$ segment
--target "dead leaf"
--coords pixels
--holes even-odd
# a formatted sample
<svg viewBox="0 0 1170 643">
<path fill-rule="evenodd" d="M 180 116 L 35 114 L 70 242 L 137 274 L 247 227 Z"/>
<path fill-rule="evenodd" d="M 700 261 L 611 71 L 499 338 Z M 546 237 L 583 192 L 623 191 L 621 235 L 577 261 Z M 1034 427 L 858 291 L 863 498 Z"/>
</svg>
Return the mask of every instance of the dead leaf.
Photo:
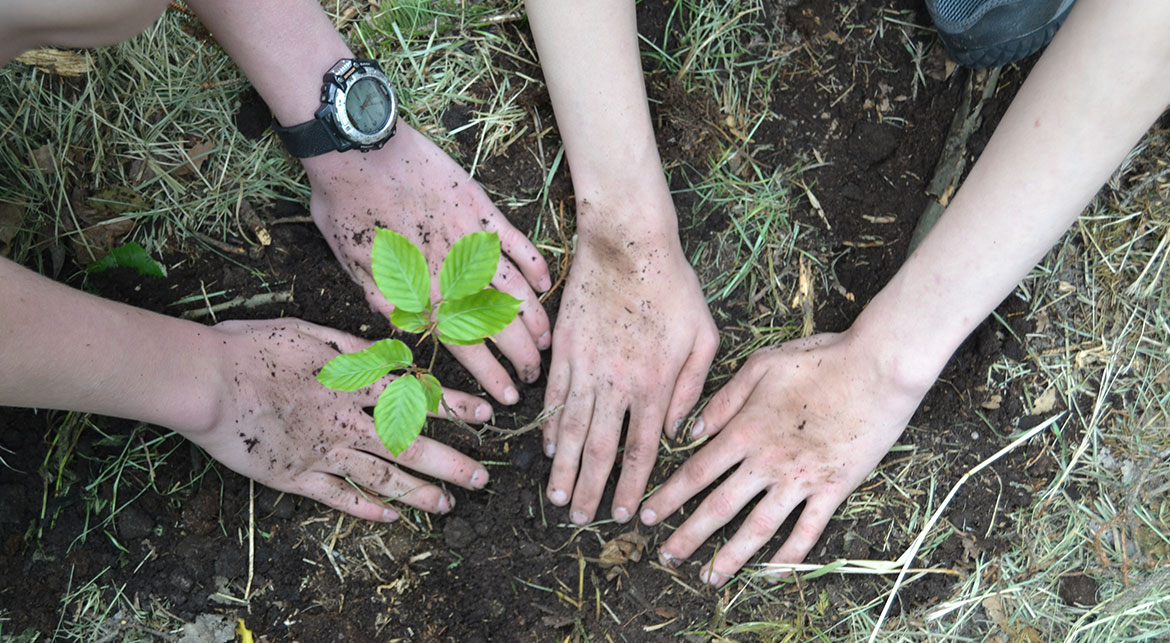
<svg viewBox="0 0 1170 643">
<path fill-rule="evenodd" d="M 133 189 L 121 185 L 112 187 L 89 197 L 80 189 L 73 191 L 70 199 L 73 210 L 85 225 L 70 239 L 72 252 L 79 264 L 86 265 L 103 258 L 133 230 L 136 224 L 133 219 L 121 217 L 124 213 L 140 211 L 148 208 L 145 200 Z"/>
<path fill-rule="evenodd" d="M 199 174 L 205 161 L 207 160 L 208 156 L 216 147 L 214 144 L 208 141 L 203 140 L 191 142 L 184 152 L 188 160 L 174 172 L 174 176 L 181 177 L 190 176 Z"/>
<path fill-rule="evenodd" d="M 1040 415 L 1048 413 L 1052 411 L 1056 404 L 1057 399 L 1055 387 L 1050 386 L 1038 397 L 1033 401 L 1031 415 Z"/>
<path fill-rule="evenodd" d="M 1002 604 L 998 596 L 989 596 L 982 601 L 982 606 L 988 617 L 1001 629 L 1008 631 L 1009 627 Z"/>
<path fill-rule="evenodd" d="M 604 543 L 599 558 L 599 562 L 603 569 L 607 570 L 606 579 L 611 580 L 623 571 L 621 566 L 630 561 L 636 562 L 640 561 L 649 541 L 648 537 L 635 531 L 629 531 L 621 534 L 611 540 Z"/>
<path fill-rule="evenodd" d="M 663 619 L 671 619 L 679 617 L 679 611 L 675 608 L 666 606 L 654 607 L 655 615 Z"/>
<path fill-rule="evenodd" d="M 1031 626 L 1025 626 L 1011 637 L 1011 643 L 1042 643 L 1045 639 L 1041 633 L 1035 628 Z"/>
<path fill-rule="evenodd" d="M 40 48 L 23 53 L 14 60 L 18 62 L 35 67 L 43 71 L 61 76 L 76 77 L 93 71 L 95 67 L 93 59 L 88 52 L 79 52 L 49 48 Z"/>
<path fill-rule="evenodd" d="M 50 144 L 45 144 L 33 151 L 33 161 L 35 166 L 43 173 L 47 175 L 55 174 L 57 170 L 56 164 L 53 157 L 53 150 Z"/>
<path fill-rule="evenodd" d="M 11 247 L 11 243 L 19 232 L 23 219 L 23 209 L 13 204 L 0 204 L 0 256 L 7 257 L 10 255 Z"/>
<path fill-rule="evenodd" d="M 1001 406 L 1003 399 L 1002 395 L 998 394 L 993 394 L 981 403 L 981 407 L 988 410 L 998 410 Z"/>
</svg>

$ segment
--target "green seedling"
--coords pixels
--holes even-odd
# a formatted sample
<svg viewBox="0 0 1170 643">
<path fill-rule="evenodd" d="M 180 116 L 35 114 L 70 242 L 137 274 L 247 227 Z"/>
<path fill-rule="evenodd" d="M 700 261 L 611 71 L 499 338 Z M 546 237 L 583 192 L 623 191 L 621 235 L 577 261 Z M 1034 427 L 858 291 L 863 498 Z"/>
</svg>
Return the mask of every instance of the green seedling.
<svg viewBox="0 0 1170 643">
<path fill-rule="evenodd" d="M 509 295 L 488 287 L 500 259 L 500 245 L 497 233 L 481 232 L 469 234 L 453 244 L 441 267 L 439 278 L 440 301 L 433 307 L 430 294 L 431 279 L 423 253 L 403 236 L 390 230 L 378 229 L 372 247 L 372 273 L 378 289 L 396 307 L 389 319 L 399 329 L 432 338 L 436 352 L 439 342 L 457 345 L 477 344 L 504 329 L 517 315 L 520 301 Z M 441 403 L 441 385 L 428 369 L 417 366 L 409 346 L 395 339 L 384 339 L 359 352 L 339 355 L 326 364 L 317 376 L 322 385 L 335 390 L 353 391 L 369 385 L 395 371 L 403 372 L 380 393 L 374 409 L 375 426 L 380 439 L 395 456 L 405 451 L 420 433 L 428 412 L 437 413 Z"/>
</svg>

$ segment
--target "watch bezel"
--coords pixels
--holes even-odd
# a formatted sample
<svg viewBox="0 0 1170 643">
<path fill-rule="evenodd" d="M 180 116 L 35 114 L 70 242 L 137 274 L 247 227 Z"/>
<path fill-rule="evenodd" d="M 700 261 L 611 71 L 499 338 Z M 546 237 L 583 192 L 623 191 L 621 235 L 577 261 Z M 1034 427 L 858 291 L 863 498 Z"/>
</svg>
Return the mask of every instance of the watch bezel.
<svg viewBox="0 0 1170 643">
<path fill-rule="evenodd" d="M 380 147 L 394 134 L 397 117 L 397 96 L 388 78 L 375 61 L 346 59 L 338 62 L 326 75 L 326 95 L 322 101 L 332 106 L 333 119 L 341 135 L 356 146 L 365 149 Z M 386 122 L 374 133 L 364 133 L 351 121 L 346 106 L 350 90 L 357 82 L 368 78 L 373 79 L 384 87 L 390 102 Z"/>
</svg>

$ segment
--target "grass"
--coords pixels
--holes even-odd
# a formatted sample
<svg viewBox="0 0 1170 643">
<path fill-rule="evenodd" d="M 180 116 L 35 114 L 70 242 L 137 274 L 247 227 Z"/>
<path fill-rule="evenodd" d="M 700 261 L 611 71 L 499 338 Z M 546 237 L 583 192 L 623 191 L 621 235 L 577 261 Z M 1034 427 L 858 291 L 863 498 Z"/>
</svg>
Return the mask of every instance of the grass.
<svg viewBox="0 0 1170 643">
<path fill-rule="evenodd" d="M 798 584 L 766 585 L 750 569 L 737 577 L 693 631 L 720 640 L 1114 640 L 1170 637 L 1170 602 L 1162 595 L 1170 574 L 1170 369 L 1165 358 L 1170 340 L 1170 132 L 1153 131 L 1075 226 L 1015 292 L 1035 332 L 1021 338 L 1026 360 L 999 359 L 984 374 L 987 396 L 1024 389 L 1023 408 L 1064 414 L 1026 446 L 1053 459 L 1059 474 L 997 528 L 1015 545 L 994 557 L 979 553 L 961 570 L 943 551 L 964 532 L 949 521 L 954 478 L 975 468 L 963 443 L 933 448 L 907 440 L 838 511 L 836 520 L 872 522 L 883 536 L 869 546 L 884 559 L 807 567 Z M 68 80 L 13 64 L 0 71 L 0 93 L 0 202 L 20 205 L 25 216 L 14 257 L 62 279 L 65 255 L 102 242 L 101 230 L 117 227 L 156 254 L 197 244 L 251 244 L 239 204 L 261 208 L 279 199 L 308 200 L 304 178 L 270 138 L 248 141 L 228 122 L 243 84 L 240 73 L 214 45 L 199 38 L 188 16 L 173 12 L 132 42 L 94 52 L 96 70 L 85 80 Z M 771 101 L 775 84 L 820 76 L 834 64 L 877 75 L 894 67 L 862 47 L 796 42 L 768 25 L 764 2 L 675 1 L 661 36 L 642 42 L 656 109 L 669 122 L 699 115 L 699 155 L 667 158 L 688 248 L 724 337 L 709 391 L 729 377 L 754 349 L 813 332 L 812 313 L 843 291 L 834 268 L 851 256 L 826 254 L 794 214 L 819 212 L 815 169 L 823 162 L 814 148 L 777 164 L 763 130 L 790 115 Z M 571 255 L 573 230 L 551 185 L 565 172 L 562 147 L 524 96 L 544 93 L 531 46 L 515 30 L 523 15 L 513 3 L 408 0 L 377 10 L 332 1 L 326 6 L 358 52 L 375 55 L 399 78 L 406 118 L 445 148 L 458 151 L 460 134 L 474 133 L 474 152 L 459 160 L 474 173 L 505 152 L 532 155 L 541 177 L 529 187 L 492 193 L 502 208 L 537 207 L 536 241 L 553 259 Z M 92 517 L 83 537 L 106 532 L 119 510 L 149 489 L 180 498 L 185 486 L 156 488 L 152 472 L 176 453 L 163 434 L 146 427 L 96 440 L 96 453 L 80 456 L 73 446 L 81 433 L 104 431 L 92 418 L 62 414 L 41 469 L 50 482 L 45 499 L 80 486 Z M 379 596 L 391 602 L 421 583 L 414 566 L 437 534 L 428 515 L 407 511 L 405 529 L 386 532 L 327 512 L 298 526 L 316 574 L 374 582 Z M 152 631 L 175 632 L 179 624 L 161 605 L 145 606 L 104 573 L 77 583 L 62 598 L 58 639 L 149 638 Z M 854 3 L 844 3 L 831 27 L 847 43 L 891 38 L 910 55 L 915 93 L 932 81 L 924 71 L 931 35 L 906 14 L 882 11 L 864 23 Z M 940 575 L 948 580 L 934 603 L 882 615 L 884 605 L 906 587 Z M 1082 607 L 1061 598 L 1073 578 L 1096 586 L 1096 603 Z M 992 436 L 1000 447 L 1022 434 L 1017 428 L 975 424 L 961 429 Z M 851 85 L 818 80 L 828 101 L 839 100 L 869 80 Z M 842 595 L 836 589 L 847 582 L 867 590 Z M 252 587 L 232 587 L 233 596 L 255 595 Z"/>
</svg>

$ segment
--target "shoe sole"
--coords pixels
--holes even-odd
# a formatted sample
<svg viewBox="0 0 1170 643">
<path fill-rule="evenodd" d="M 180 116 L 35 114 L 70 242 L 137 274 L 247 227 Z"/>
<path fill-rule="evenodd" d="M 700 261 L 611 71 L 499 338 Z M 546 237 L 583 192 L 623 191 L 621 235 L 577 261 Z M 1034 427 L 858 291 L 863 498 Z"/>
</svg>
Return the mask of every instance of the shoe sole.
<svg viewBox="0 0 1170 643">
<path fill-rule="evenodd" d="M 1070 2 L 1055 18 L 1034 31 L 1010 40 L 978 48 L 972 48 L 961 46 L 953 40 L 954 37 L 939 30 L 939 35 L 952 58 L 960 65 L 972 68 L 989 68 L 1003 66 L 1017 61 L 1038 51 L 1050 42 L 1070 11 L 1074 3 Z"/>
</svg>

